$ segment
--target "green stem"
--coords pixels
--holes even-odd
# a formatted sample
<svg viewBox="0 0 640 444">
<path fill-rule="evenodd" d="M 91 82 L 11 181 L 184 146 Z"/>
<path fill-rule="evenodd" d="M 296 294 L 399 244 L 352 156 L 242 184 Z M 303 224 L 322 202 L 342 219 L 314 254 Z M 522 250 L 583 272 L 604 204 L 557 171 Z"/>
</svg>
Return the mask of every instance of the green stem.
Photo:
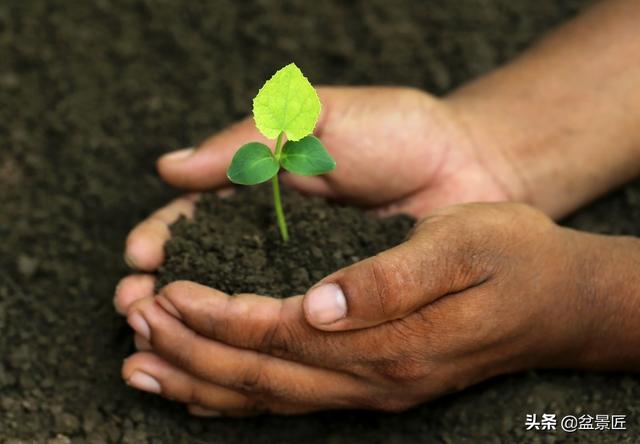
<svg viewBox="0 0 640 444">
<path fill-rule="evenodd" d="M 281 197 L 279 183 L 278 174 L 276 173 L 272 179 L 272 183 L 274 204 L 278 226 L 282 237 L 283 241 L 287 242 L 289 238 L 288 232 L 281 201 Z M 282 147 L 282 141 L 283 131 L 278 136 L 275 149 L 275 157 L 279 163 Z"/>
</svg>

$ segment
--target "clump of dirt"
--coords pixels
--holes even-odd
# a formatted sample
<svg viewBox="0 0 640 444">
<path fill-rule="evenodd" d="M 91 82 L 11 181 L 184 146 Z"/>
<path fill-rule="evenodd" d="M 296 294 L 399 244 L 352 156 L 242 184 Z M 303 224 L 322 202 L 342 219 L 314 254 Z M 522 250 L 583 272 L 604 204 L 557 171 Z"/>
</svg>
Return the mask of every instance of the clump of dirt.
<svg viewBox="0 0 640 444">
<path fill-rule="evenodd" d="M 269 184 L 258 187 L 240 188 L 231 196 L 222 199 L 213 193 L 206 194 L 197 204 L 194 220 L 181 219 L 172 226 L 172 238 L 166 245 L 166 260 L 158 275 L 158 286 L 177 280 L 190 280 L 231 293 L 248 292 L 283 297 L 304 293 L 309 287 L 329 273 L 396 245 L 404 239 L 414 222 L 407 215 L 380 219 L 355 208 L 331 204 L 320 198 L 305 197 L 291 190 L 283 190 L 284 207 L 291 237 L 287 243 L 283 242 L 276 226 Z"/>
</svg>

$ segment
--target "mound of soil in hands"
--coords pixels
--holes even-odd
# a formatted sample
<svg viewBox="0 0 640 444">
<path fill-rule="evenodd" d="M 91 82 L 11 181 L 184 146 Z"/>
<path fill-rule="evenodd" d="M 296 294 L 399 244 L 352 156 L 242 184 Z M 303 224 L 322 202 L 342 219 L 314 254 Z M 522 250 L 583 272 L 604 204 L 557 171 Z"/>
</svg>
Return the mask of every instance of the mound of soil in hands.
<svg viewBox="0 0 640 444">
<path fill-rule="evenodd" d="M 166 259 L 158 274 L 158 286 L 177 280 L 191 280 L 230 293 L 255 293 L 280 297 L 285 297 L 304 293 L 313 284 L 330 273 L 400 243 L 406 236 L 413 223 L 411 218 L 404 216 L 378 218 L 354 208 L 332 205 L 321 199 L 302 196 L 295 192 L 283 189 L 283 204 L 290 234 L 289 242 L 284 243 L 275 224 L 270 184 L 257 187 L 241 187 L 230 197 L 220 198 L 211 192 L 199 199 L 193 221 L 182 218 L 171 227 L 172 237 L 165 247 Z"/>
<path fill-rule="evenodd" d="M 191 145 L 250 112 L 251 98 L 275 69 L 294 60 L 316 84 L 392 84 L 413 86 L 441 94 L 509 59 L 547 29 L 575 14 L 590 0 L 367 0 L 310 2 L 306 0 L 188 1 L 133 1 L 53 2 L 49 0 L 0 1 L 0 246 L 0 444 L 209 443 L 463 443 L 626 443 L 636 442 L 640 425 L 640 377 L 630 374 L 537 371 L 499 378 L 398 415 L 357 412 L 330 412 L 292 418 L 272 417 L 203 420 L 189 417 L 182 406 L 126 387 L 119 376 L 122 360 L 132 353 L 132 333 L 111 305 L 115 282 L 129 272 L 122 261 L 124 239 L 133 225 L 177 194 L 156 176 L 153 162 L 166 151 Z M 573 227 L 607 233 L 640 235 L 640 181 L 636 181 L 584 209 L 564 223 Z M 526 413 L 568 415 L 627 414 L 627 431 L 578 431 L 572 434 L 524 430 Z M 295 225 L 292 201 L 287 196 L 288 218 Z M 275 228 L 264 228 L 265 235 L 278 237 Z M 305 231 L 292 226 L 293 237 Z"/>
</svg>

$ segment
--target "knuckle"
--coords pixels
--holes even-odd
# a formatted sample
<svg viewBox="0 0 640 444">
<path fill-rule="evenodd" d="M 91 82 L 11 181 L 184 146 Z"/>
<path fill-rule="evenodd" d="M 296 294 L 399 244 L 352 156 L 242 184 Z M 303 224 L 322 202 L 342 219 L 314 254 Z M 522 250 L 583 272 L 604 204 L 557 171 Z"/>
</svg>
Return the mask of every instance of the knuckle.
<svg viewBox="0 0 640 444">
<path fill-rule="evenodd" d="M 505 254 L 514 230 L 521 230 L 525 221 L 528 227 L 529 215 L 534 211 L 525 205 L 508 203 L 473 203 L 446 208 L 422 222 L 418 229 L 418 234 L 429 241 L 430 249 L 426 253 L 425 262 L 429 263 L 436 269 L 448 271 L 447 283 L 443 281 L 443 286 L 452 290 L 463 285 L 478 284 L 491 276 L 505 263 Z M 443 276 L 434 275 L 432 279 L 439 279 Z"/>
<path fill-rule="evenodd" d="M 280 301 L 277 309 L 265 316 L 264 307 L 260 304 L 246 304 L 242 298 L 231 298 L 227 305 L 228 316 L 224 316 L 225 319 L 235 319 L 250 318 L 256 320 L 254 324 L 242 326 L 246 330 L 241 332 L 236 330 L 233 334 L 237 337 L 244 337 L 243 345 L 267 353 L 272 356 L 282 357 L 289 354 L 296 349 L 301 337 L 301 332 L 295 320 L 285 316 L 285 304 Z M 226 330 L 231 333 L 231 322 Z"/>
<path fill-rule="evenodd" d="M 197 357 L 200 356 L 199 351 L 196 349 L 195 342 L 197 334 L 189 329 L 185 329 L 181 334 L 177 336 L 173 334 L 165 334 L 163 329 L 152 330 L 151 341 L 152 347 L 170 358 L 175 365 L 180 368 L 190 369 L 196 367 L 198 362 Z"/>
<path fill-rule="evenodd" d="M 278 315 L 273 318 L 277 321 L 269 321 L 262 329 L 257 329 L 256 333 L 260 336 L 257 340 L 260 350 L 264 350 L 268 352 L 275 351 L 285 347 L 289 342 L 287 323 L 281 322 L 284 304 L 280 301 L 279 304 Z"/>
<path fill-rule="evenodd" d="M 296 336 L 291 327 L 287 323 L 281 322 L 275 322 L 268 325 L 259 340 L 259 349 L 264 351 L 274 356 L 282 357 L 287 355 L 293 351 Z"/>
<path fill-rule="evenodd" d="M 382 254 L 368 261 L 368 274 L 370 277 L 372 303 L 377 306 L 379 311 L 382 316 L 386 317 L 398 312 L 401 305 L 402 282 L 406 280 L 404 278 L 406 271 L 406 267 L 401 266 L 396 259 L 387 254 L 384 260 Z"/>
<path fill-rule="evenodd" d="M 192 283 L 188 281 L 182 281 L 174 281 L 169 283 L 160 289 L 159 294 L 165 297 L 174 303 L 180 298 L 186 295 L 187 296 L 191 293 L 192 289 Z"/>
<path fill-rule="evenodd" d="M 264 395 L 269 393 L 269 385 L 264 370 L 267 357 L 262 355 L 256 355 L 256 360 L 250 364 L 252 365 L 247 365 L 240 371 L 231 383 L 233 388 L 239 391 L 247 393 L 260 394 Z"/>
<path fill-rule="evenodd" d="M 258 349 L 263 351 L 270 352 L 277 347 L 275 345 L 276 341 L 276 337 L 280 334 L 282 327 L 279 322 L 277 323 L 272 323 L 268 324 L 263 332 L 259 332 L 260 337 L 257 339 L 258 345 Z"/>
<path fill-rule="evenodd" d="M 207 401 L 206 397 L 203 392 L 203 391 L 198 388 L 195 383 L 190 382 L 188 386 L 186 394 L 186 399 L 182 400 L 182 402 L 189 404 L 206 405 Z"/>
<path fill-rule="evenodd" d="M 385 380 L 397 384 L 403 385 L 417 382 L 422 380 L 430 374 L 431 370 L 425 361 L 414 358 L 406 358 L 402 359 L 387 359 L 379 361 L 374 364 L 374 371 Z"/>
<path fill-rule="evenodd" d="M 276 357 L 285 358 L 295 355 L 299 357 L 302 355 L 308 355 L 314 347 L 315 349 L 318 340 L 317 336 L 311 336 L 307 327 L 300 319 L 294 305 L 288 304 L 281 300 L 279 304 L 278 308 L 274 308 L 274 312 L 262 323 L 256 325 L 252 335 L 251 344 L 259 350 Z M 255 319 L 261 318 L 260 313 L 256 313 Z"/>
<path fill-rule="evenodd" d="M 546 230 L 556 226 L 555 222 L 544 212 L 536 208 L 520 203 L 513 203 L 512 206 L 513 210 L 516 214 L 519 224 L 513 226 L 517 228 L 517 225 L 527 224 L 527 226 L 536 227 L 540 230 Z"/>
<path fill-rule="evenodd" d="M 245 336 L 237 333 L 236 325 L 233 321 L 238 314 L 240 319 L 245 318 L 243 314 L 246 310 L 242 300 L 234 297 L 226 298 L 216 310 L 207 309 L 202 311 L 204 319 L 202 328 L 206 335 L 212 338 L 222 340 L 234 344 L 234 338 L 241 338 Z M 237 345 L 245 346 L 244 342 Z"/>
</svg>

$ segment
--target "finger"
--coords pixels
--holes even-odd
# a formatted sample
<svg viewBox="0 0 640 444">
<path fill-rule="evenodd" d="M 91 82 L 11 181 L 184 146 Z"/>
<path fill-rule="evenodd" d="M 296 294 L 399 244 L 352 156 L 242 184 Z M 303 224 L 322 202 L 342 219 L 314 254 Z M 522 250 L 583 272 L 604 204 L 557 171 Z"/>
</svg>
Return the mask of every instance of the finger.
<svg viewBox="0 0 640 444">
<path fill-rule="evenodd" d="M 262 142 L 273 148 L 274 141 L 266 139 L 257 129 L 253 118 L 247 117 L 207 139 L 197 147 L 179 150 L 165 155 L 158 160 L 157 167 L 160 174 L 168 183 L 178 187 L 195 190 L 202 190 L 219 187 L 229 183 L 226 172 L 233 156 L 239 147 L 247 143 L 255 141 Z M 350 100 L 344 96 L 346 91 L 340 88 L 325 87 L 317 89 L 322 103 L 321 113 L 316 128 L 316 133 L 320 135 L 333 114 L 328 111 L 336 105 L 341 107 Z M 309 181 L 310 185 L 315 182 Z"/>
<path fill-rule="evenodd" d="M 305 320 L 300 296 L 281 299 L 250 294 L 230 296 L 214 289 L 188 281 L 177 281 L 164 287 L 155 299 L 157 303 L 191 329 L 201 335 L 236 347 L 258 351 L 271 355 L 298 362 L 329 368 L 344 370 L 348 369 L 351 363 L 363 360 L 371 351 L 371 344 L 389 333 L 385 331 L 347 332 L 323 332 L 312 327 Z"/>
<path fill-rule="evenodd" d="M 326 198 L 336 198 L 336 193 L 324 177 L 316 176 L 312 176 L 310 177 L 297 175 L 286 172 L 280 175 L 282 183 L 303 193 Z"/>
<path fill-rule="evenodd" d="M 195 190 L 203 190 L 222 186 L 229 183 L 226 172 L 233 156 L 239 147 L 249 142 L 256 141 L 269 144 L 269 140 L 259 133 L 252 118 L 246 118 L 227 128 L 204 141 L 196 148 L 181 150 L 165 155 L 158 160 L 157 167 L 160 174 L 168 183 L 178 187 Z"/>
<path fill-rule="evenodd" d="M 177 367 L 198 378 L 217 385 L 246 394 L 300 405 L 338 408 L 355 405 L 366 391 L 363 383 L 355 377 L 346 374 L 296 363 L 253 351 L 232 347 L 199 335 L 168 313 L 150 297 L 137 302 L 130 310 L 128 321 L 135 331 L 151 342 L 154 352 Z"/>
<path fill-rule="evenodd" d="M 307 413 L 314 408 L 251 397 L 236 391 L 198 379 L 153 353 L 142 352 L 137 353 L 125 360 L 122 369 L 122 378 L 131 386 L 139 390 L 160 395 L 168 399 L 186 404 L 190 413 L 197 416 L 209 417 L 226 416 L 251 416 L 267 412 L 285 414 L 294 414 Z"/>
<path fill-rule="evenodd" d="M 404 317 L 410 313 L 443 296 L 461 291 L 480 284 L 488 278 L 490 271 L 482 260 L 479 249 L 486 236 L 472 236 L 473 225 L 459 217 L 434 217 L 418 225 L 409 239 L 403 243 L 374 257 L 369 258 L 338 271 L 323 279 L 306 293 L 303 304 L 306 320 L 316 328 L 329 331 L 348 330 L 366 328 Z"/>
<path fill-rule="evenodd" d="M 146 271 L 153 271 L 164 261 L 164 244 L 170 237 L 170 230 L 169 226 L 181 216 L 192 217 L 198 195 L 188 195 L 174 200 L 166 206 L 156 211 L 148 218 L 136 226 L 129 235 L 126 242 L 125 261 L 133 268 Z"/>
<path fill-rule="evenodd" d="M 151 351 L 152 347 L 149 341 L 147 340 L 142 336 L 136 333 L 134 335 L 134 343 L 136 350 L 141 351 Z"/>
<path fill-rule="evenodd" d="M 233 410 L 251 410 L 256 403 L 241 393 L 208 383 L 192 376 L 153 353 L 147 352 L 141 352 L 133 355 L 124 362 L 122 369 L 122 376 L 128 384 L 140 390 L 161 395 L 172 400 L 188 404 L 196 404 L 207 409 L 218 411 Z"/>
<path fill-rule="evenodd" d="M 147 274 L 134 274 L 125 277 L 120 281 L 116 287 L 113 303 L 117 312 L 122 315 L 126 315 L 129 306 L 137 300 L 144 297 L 153 296 L 155 287 L 155 279 L 153 275 Z"/>
</svg>

